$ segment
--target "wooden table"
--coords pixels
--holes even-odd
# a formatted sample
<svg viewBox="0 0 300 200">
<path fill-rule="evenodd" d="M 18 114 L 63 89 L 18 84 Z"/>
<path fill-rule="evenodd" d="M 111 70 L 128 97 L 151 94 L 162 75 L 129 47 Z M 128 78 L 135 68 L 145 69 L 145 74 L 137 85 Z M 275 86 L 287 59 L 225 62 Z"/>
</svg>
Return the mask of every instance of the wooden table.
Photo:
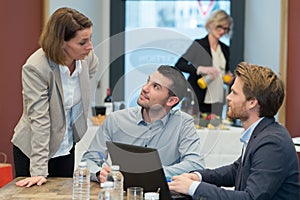
<svg viewBox="0 0 300 200">
<path fill-rule="evenodd" d="M 33 186 L 29 188 L 19 187 L 15 185 L 15 182 L 23 178 L 16 178 L 11 182 L 0 189 L 0 200 L 16 200 L 20 199 L 25 200 L 54 200 L 52 199 L 59 200 L 72 200 L 72 178 L 48 178 L 47 183 L 41 186 Z M 99 183 L 93 182 L 91 180 L 90 199 L 93 200 L 98 200 L 98 194 L 100 190 Z"/>
</svg>

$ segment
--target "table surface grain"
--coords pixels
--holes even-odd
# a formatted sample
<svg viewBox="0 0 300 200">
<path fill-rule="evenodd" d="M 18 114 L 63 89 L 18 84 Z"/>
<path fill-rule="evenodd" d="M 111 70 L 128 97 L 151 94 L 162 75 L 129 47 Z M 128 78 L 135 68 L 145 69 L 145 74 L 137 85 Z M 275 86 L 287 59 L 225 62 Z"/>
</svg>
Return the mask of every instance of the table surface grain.
<svg viewBox="0 0 300 200">
<path fill-rule="evenodd" d="M 65 178 L 49 177 L 44 185 L 40 186 L 33 186 L 29 188 L 19 187 L 15 185 L 15 182 L 21 179 L 20 177 L 15 179 L 8 184 L 1 188 L 0 189 L 0 200 L 13 200 L 17 199 L 28 200 L 54 200 L 52 199 L 59 200 L 72 200 L 72 178 Z M 98 200 L 98 194 L 100 190 L 99 183 L 93 182 L 91 180 L 90 199 L 93 200 Z"/>
</svg>

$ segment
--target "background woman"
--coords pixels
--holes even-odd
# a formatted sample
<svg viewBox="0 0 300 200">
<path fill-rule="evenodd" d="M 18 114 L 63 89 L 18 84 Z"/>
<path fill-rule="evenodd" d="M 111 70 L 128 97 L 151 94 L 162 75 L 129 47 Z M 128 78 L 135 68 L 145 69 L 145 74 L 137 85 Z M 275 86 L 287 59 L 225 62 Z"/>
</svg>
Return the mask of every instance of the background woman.
<svg viewBox="0 0 300 200">
<path fill-rule="evenodd" d="M 233 22 L 231 17 L 223 10 L 216 10 L 208 19 L 205 26 L 208 32 L 208 35 L 201 39 L 194 40 L 192 44 L 178 61 L 175 66 L 180 69 L 180 70 L 189 74 L 188 80 L 197 98 L 199 109 L 201 113 L 213 113 L 221 116 L 223 108 L 225 95 L 224 93 L 223 76 L 228 73 L 230 77 L 232 75 L 229 70 L 229 58 L 230 54 L 229 47 L 219 40 L 223 35 L 229 33 Z M 206 75 L 207 81 L 206 81 L 208 87 L 201 89 L 197 83 L 198 79 Z"/>
</svg>

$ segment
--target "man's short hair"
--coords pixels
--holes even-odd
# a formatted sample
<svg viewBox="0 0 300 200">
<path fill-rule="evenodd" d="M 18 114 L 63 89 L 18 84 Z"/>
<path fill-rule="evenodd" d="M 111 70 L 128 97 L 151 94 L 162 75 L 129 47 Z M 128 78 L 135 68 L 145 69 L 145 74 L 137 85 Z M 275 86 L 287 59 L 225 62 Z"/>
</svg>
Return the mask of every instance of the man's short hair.
<svg viewBox="0 0 300 200">
<path fill-rule="evenodd" d="M 169 89 L 170 95 L 171 96 L 177 96 L 179 99 L 180 102 L 186 94 L 187 90 L 187 82 L 184 76 L 181 71 L 177 68 L 173 66 L 166 65 L 162 65 L 156 70 L 164 76 L 172 80 L 172 84 Z"/>
</svg>

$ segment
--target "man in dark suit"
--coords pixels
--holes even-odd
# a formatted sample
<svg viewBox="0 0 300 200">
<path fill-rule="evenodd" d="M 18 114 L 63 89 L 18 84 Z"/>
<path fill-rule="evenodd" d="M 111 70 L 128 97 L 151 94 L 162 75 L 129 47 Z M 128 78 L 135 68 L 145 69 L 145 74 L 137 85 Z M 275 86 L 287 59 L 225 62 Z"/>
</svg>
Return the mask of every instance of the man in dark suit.
<svg viewBox="0 0 300 200">
<path fill-rule="evenodd" d="M 227 96 L 228 104 L 227 116 L 233 119 L 240 119 L 245 130 L 242 134 L 240 139 L 243 144 L 243 148 L 242 155 L 232 164 L 214 169 L 205 169 L 178 176 L 174 176 L 169 184 L 170 189 L 183 193 L 191 195 L 193 199 L 232 200 L 250 199 L 273 200 L 299 200 L 299 186 L 298 177 L 299 171 L 298 160 L 294 145 L 286 128 L 277 123 L 274 117 L 282 104 L 285 95 L 283 83 L 272 70 L 266 67 L 259 66 L 242 62 L 237 67 L 236 72 L 236 79 L 232 87 L 231 93 Z M 221 186 L 230 187 L 234 187 L 234 191 L 221 188 Z"/>
</svg>

